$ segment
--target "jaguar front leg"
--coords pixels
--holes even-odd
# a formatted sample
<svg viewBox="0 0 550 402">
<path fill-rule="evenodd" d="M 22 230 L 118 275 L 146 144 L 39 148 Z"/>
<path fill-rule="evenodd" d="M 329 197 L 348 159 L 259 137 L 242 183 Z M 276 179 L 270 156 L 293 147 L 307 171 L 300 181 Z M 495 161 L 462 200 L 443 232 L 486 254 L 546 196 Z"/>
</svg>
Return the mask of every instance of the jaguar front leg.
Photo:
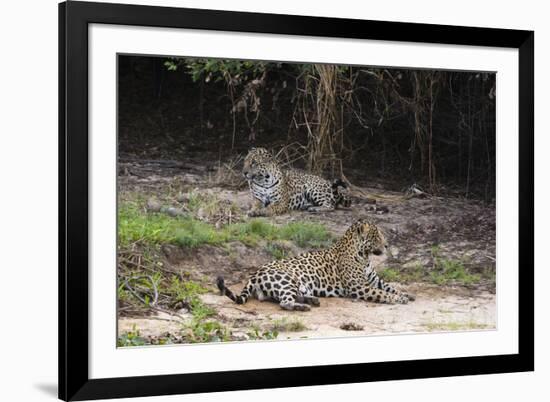
<svg viewBox="0 0 550 402">
<path fill-rule="evenodd" d="M 261 216 L 265 216 L 261 214 L 265 213 L 262 211 L 265 210 L 264 204 L 259 200 L 255 199 L 254 201 L 255 201 L 253 206 L 251 210 L 248 211 L 247 215 L 251 217 Z"/>
<path fill-rule="evenodd" d="M 410 301 L 405 295 L 398 293 L 391 293 L 377 287 L 373 287 L 366 281 L 362 283 L 355 285 L 350 288 L 348 293 L 350 298 L 355 298 L 360 299 L 371 302 L 383 303 L 392 304 L 406 304 Z"/>
<path fill-rule="evenodd" d="M 295 300 L 299 303 L 303 303 L 308 304 L 315 307 L 319 307 L 320 306 L 320 302 L 318 297 L 314 296 L 298 295 Z"/>
<path fill-rule="evenodd" d="M 375 270 L 367 266 L 366 270 L 368 271 L 370 268 L 371 272 L 367 276 L 367 282 L 369 287 L 376 288 L 380 289 L 389 293 L 404 297 L 405 297 L 410 301 L 414 301 L 415 297 L 414 295 L 399 291 L 391 285 L 387 283 L 382 279 L 379 276 Z"/>
<path fill-rule="evenodd" d="M 334 211 L 334 206 L 310 206 L 307 208 L 308 212 L 318 213 Z"/>
<path fill-rule="evenodd" d="M 308 212 L 320 213 L 321 212 L 330 212 L 335 210 L 335 206 L 334 203 L 329 200 L 326 200 L 321 202 L 317 202 L 317 205 L 310 206 L 307 208 Z"/>
<path fill-rule="evenodd" d="M 313 193 L 308 197 L 313 205 L 308 207 L 307 211 L 317 213 L 322 212 L 330 212 L 335 210 L 336 201 L 330 187 L 327 182 L 327 185 L 317 191 L 313 191 Z"/>
<path fill-rule="evenodd" d="M 282 309 L 286 310 L 309 311 L 311 308 L 305 297 L 298 295 L 297 289 L 288 290 L 290 289 L 281 289 L 279 296 L 279 304 Z"/>
<path fill-rule="evenodd" d="M 269 217 L 283 214 L 288 212 L 288 206 L 281 203 L 271 204 L 266 207 L 256 208 L 252 209 L 248 214 L 249 217 Z"/>
</svg>

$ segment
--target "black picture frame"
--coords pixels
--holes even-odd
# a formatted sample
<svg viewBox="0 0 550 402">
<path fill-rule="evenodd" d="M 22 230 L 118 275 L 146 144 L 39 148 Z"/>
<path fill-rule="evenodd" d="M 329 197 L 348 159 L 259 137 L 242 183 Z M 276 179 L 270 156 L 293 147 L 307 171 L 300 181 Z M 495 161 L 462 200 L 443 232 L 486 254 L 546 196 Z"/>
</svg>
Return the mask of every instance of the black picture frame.
<svg viewBox="0 0 550 402">
<path fill-rule="evenodd" d="M 528 371 L 534 370 L 534 74 L 534 32 L 528 31 L 298 16 L 265 14 L 71 1 L 59 4 L 59 399 L 78 400 L 159 395 L 375 381 Z M 519 50 L 519 234 L 519 337 L 518 354 L 434 359 L 305 367 L 99 379 L 90 379 L 88 373 L 88 268 L 88 27 L 91 23 L 195 29 L 380 40 L 515 48 Z"/>
</svg>

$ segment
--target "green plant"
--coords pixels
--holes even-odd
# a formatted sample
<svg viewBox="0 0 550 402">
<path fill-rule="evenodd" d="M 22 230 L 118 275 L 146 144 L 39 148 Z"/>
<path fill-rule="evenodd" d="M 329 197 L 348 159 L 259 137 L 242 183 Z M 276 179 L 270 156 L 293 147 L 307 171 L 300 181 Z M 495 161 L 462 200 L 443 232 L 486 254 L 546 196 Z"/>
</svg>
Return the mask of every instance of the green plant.
<svg viewBox="0 0 550 402">
<path fill-rule="evenodd" d="M 117 290 L 117 299 L 120 301 L 128 301 L 130 298 L 130 294 L 126 289 L 125 285 L 123 281 L 119 281 L 119 284 Z"/>
<path fill-rule="evenodd" d="M 400 281 L 402 275 L 401 274 L 398 270 L 391 268 L 387 268 L 385 269 L 379 270 L 378 274 L 381 279 L 388 282 L 395 282 Z"/>
<path fill-rule="evenodd" d="M 216 312 L 213 308 L 206 305 L 199 299 L 195 299 L 190 302 L 190 310 L 195 319 L 201 320 L 214 315 L 216 314 Z"/>
<path fill-rule="evenodd" d="M 468 257 L 466 257 L 461 260 L 455 260 L 442 258 L 440 255 L 441 251 L 441 247 L 438 245 L 433 245 L 431 249 L 432 261 L 432 270 L 429 275 L 430 279 L 435 283 L 441 285 L 445 285 L 451 283 L 457 283 L 465 285 L 471 285 L 469 284 L 479 283 L 481 276 L 477 274 L 472 274 L 465 268 L 464 263 Z"/>
<path fill-rule="evenodd" d="M 266 63 L 261 62 L 233 60 L 215 59 L 187 59 L 171 58 L 164 61 L 164 64 L 168 71 L 175 71 L 184 66 L 187 71 L 195 82 L 203 78 L 205 82 L 227 80 L 236 77 L 252 77 L 260 75 L 266 70 Z"/>
<path fill-rule="evenodd" d="M 119 336 L 117 340 L 117 347 L 121 347 L 142 346 L 147 343 L 145 338 L 141 337 L 139 329 L 137 329 L 136 325 L 133 325 L 132 330 L 129 331 Z"/>
<path fill-rule="evenodd" d="M 458 283 L 466 285 L 469 285 L 480 282 L 481 276 L 477 274 L 472 274 L 468 272 L 461 261 L 455 260 L 441 259 L 437 258 L 435 265 L 435 270 L 430 273 L 430 277 L 433 282 L 437 284 L 443 285 L 451 283 Z"/>
<path fill-rule="evenodd" d="M 411 267 L 394 268 L 394 267 L 383 268 L 378 271 L 379 277 L 385 281 L 390 282 L 398 282 L 405 283 L 418 282 L 423 280 L 426 274 L 424 267 L 419 263 Z"/>
<path fill-rule="evenodd" d="M 280 245 L 271 243 L 269 243 L 265 246 L 265 250 L 273 256 L 274 258 L 278 260 L 283 259 L 289 256 L 288 250 L 284 247 Z"/>
<path fill-rule="evenodd" d="M 441 246 L 436 244 L 437 245 L 432 245 L 430 249 L 432 257 L 433 258 L 435 259 L 438 258 L 441 250 Z"/>
<path fill-rule="evenodd" d="M 266 330 L 262 331 L 258 326 L 253 326 L 250 331 L 246 332 L 250 340 L 270 340 L 277 339 L 277 338 L 279 334 L 277 330 Z"/>
<path fill-rule="evenodd" d="M 185 300 L 198 297 L 198 295 L 203 294 L 208 292 L 208 289 L 204 287 L 198 283 L 191 281 L 187 281 L 181 280 L 177 275 L 172 275 L 171 282 L 168 291 L 176 296 L 180 300 Z"/>
<path fill-rule="evenodd" d="M 310 223 L 301 223 L 297 222 L 295 223 L 291 223 L 281 228 L 283 238 L 291 240 L 301 247 L 308 247 L 306 246 L 319 247 L 326 246 L 330 237 L 324 226 L 320 224 Z"/>
<path fill-rule="evenodd" d="M 199 296 L 201 294 L 208 292 L 208 289 L 197 283 L 192 281 L 182 281 L 178 276 L 173 276 L 167 291 L 175 301 L 182 301 L 188 306 L 189 310 L 196 320 L 202 320 L 215 314 L 215 310 L 203 303 Z"/>
<path fill-rule="evenodd" d="M 135 202 L 128 202 L 119 206 L 118 213 L 118 230 L 119 246 L 124 247 L 128 246 L 133 243 L 141 241 L 150 244 L 154 244 L 171 243 L 175 242 L 175 232 L 178 227 L 178 223 L 183 219 L 179 218 L 173 218 L 161 213 L 145 213 L 145 209 Z"/>
<path fill-rule="evenodd" d="M 194 191 L 190 191 L 187 195 L 187 203 L 186 205 L 189 210 L 194 211 L 198 209 L 204 202 L 206 198 L 202 195 Z"/>
<path fill-rule="evenodd" d="M 251 241 L 256 241 L 260 239 L 267 239 L 272 240 L 277 237 L 277 227 L 262 219 L 252 219 L 244 222 L 231 225 L 227 229 L 234 238 L 244 242 Z"/>
<path fill-rule="evenodd" d="M 229 341 L 231 340 L 231 331 L 218 322 L 216 321 L 205 321 L 198 319 L 194 319 L 188 324 L 184 326 L 184 332 L 190 343 L 220 342 Z"/>
<path fill-rule="evenodd" d="M 439 247 L 432 248 L 433 262 L 433 266 L 431 270 L 427 270 L 419 263 L 411 267 L 406 267 L 399 268 L 391 267 L 378 270 L 379 277 L 388 282 L 399 282 L 403 283 L 418 282 L 424 280 L 428 280 L 436 284 L 441 285 L 455 284 L 468 285 L 479 283 L 482 278 L 482 275 L 470 273 L 465 267 L 462 261 L 458 260 L 444 259 L 439 256 Z M 490 271 L 486 278 L 494 278 L 494 274 Z"/>
<path fill-rule="evenodd" d="M 181 246 L 192 248 L 204 244 L 218 244 L 225 241 L 227 238 L 223 232 L 217 231 L 215 229 L 212 225 L 193 219 L 182 219 L 178 228 L 174 231 L 175 243 Z"/>
</svg>

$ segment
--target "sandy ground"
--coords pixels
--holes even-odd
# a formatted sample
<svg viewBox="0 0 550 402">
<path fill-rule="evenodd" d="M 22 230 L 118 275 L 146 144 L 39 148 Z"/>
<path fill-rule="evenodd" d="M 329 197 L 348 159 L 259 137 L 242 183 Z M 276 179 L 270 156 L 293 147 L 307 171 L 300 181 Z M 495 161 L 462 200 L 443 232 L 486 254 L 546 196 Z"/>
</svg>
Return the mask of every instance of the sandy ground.
<svg viewBox="0 0 550 402">
<path fill-rule="evenodd" d="M 386 305 L 339 298 L 321 298 L 321 306 L 308 312 L 283 311 L 276 303 L 251 300 L 244 305 L 236 305 L 225 297 L 213 293 L 202 296 L 203 301 L 217 310 L 217 319 L 230 327 L 235 338 L 245 340 L 252 326 L 257 326 L 264 330 L 270 330 L 275 322 L 290 323 L 298 321 L 306 327 L 298 331 L 279 331 L 278 339 L 333 337 L 375 335 L 399 333 L 483 330 L 496 328 L 496 295 L 485 291 L 469 291 L 459 287 L 445 287 L 423 284 L 412 284 L 406 289 L 416 294 L 417 300 L 406 305 Z M 124 318 L 119 321 L 119 329 L 121 333 L 131 330 L 135 323 L 143 336 L 157 336 L 161 333 L 177 333 L 181 328 L 181 323 L 163 314 L 148 318 Z M 244 283 L 230 287 L 236 291 L 240 290 Z"/>
</svg>

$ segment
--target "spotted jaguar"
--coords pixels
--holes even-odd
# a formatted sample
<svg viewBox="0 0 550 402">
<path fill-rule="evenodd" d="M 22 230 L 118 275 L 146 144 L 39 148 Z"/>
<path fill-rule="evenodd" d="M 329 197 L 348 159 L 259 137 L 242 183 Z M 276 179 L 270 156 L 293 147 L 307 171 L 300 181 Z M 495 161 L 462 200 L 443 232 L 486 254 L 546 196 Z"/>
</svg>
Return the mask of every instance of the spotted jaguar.
<svg viewBox="0 0 550 402">
<path fill-rule="evenodd" d="M 252 148 L 244 160 L 243 174 L 248 182 L 251 193 L 257 201 L 256 206 L 249 212 L 249 216 L 272 216 L 286 213 L 292 210 L 305 210 L 312 212 L 332 211 L 339 205 L 346 207 L 351 205 L 350 199 L 344 194 L 343 190 L 347 185 L 340 179 L 331 182 L 321 177 L 292 169 L 284 171 L 275 157 L 264 148 Z"/>
<path fill-rule="evenodd" d="M 278 302 L 281 308 L 288 310 L 310 311 L 310 306 L 320 306 L 319 297 L 345 297 L 379 303 L 404 304 L 414 300 L 414 296 L 399 291 L 381 279 L 373 268 L 371 255 L 381 255 L 387 248 L 385 237 L 376 225 L 365 219 L 360 219 L 350 226 L 343 236 L 329 248 L 304 254 L 293 258 L 273 261 L 260 267 L 250 278 L 238 297 L 226 285 L 223 277 L 217 277 L 217 285 L 221 293 L 238 304 L 246 303 L 251 296 L 261 300 L 269 299 Z"/>
</svg>

